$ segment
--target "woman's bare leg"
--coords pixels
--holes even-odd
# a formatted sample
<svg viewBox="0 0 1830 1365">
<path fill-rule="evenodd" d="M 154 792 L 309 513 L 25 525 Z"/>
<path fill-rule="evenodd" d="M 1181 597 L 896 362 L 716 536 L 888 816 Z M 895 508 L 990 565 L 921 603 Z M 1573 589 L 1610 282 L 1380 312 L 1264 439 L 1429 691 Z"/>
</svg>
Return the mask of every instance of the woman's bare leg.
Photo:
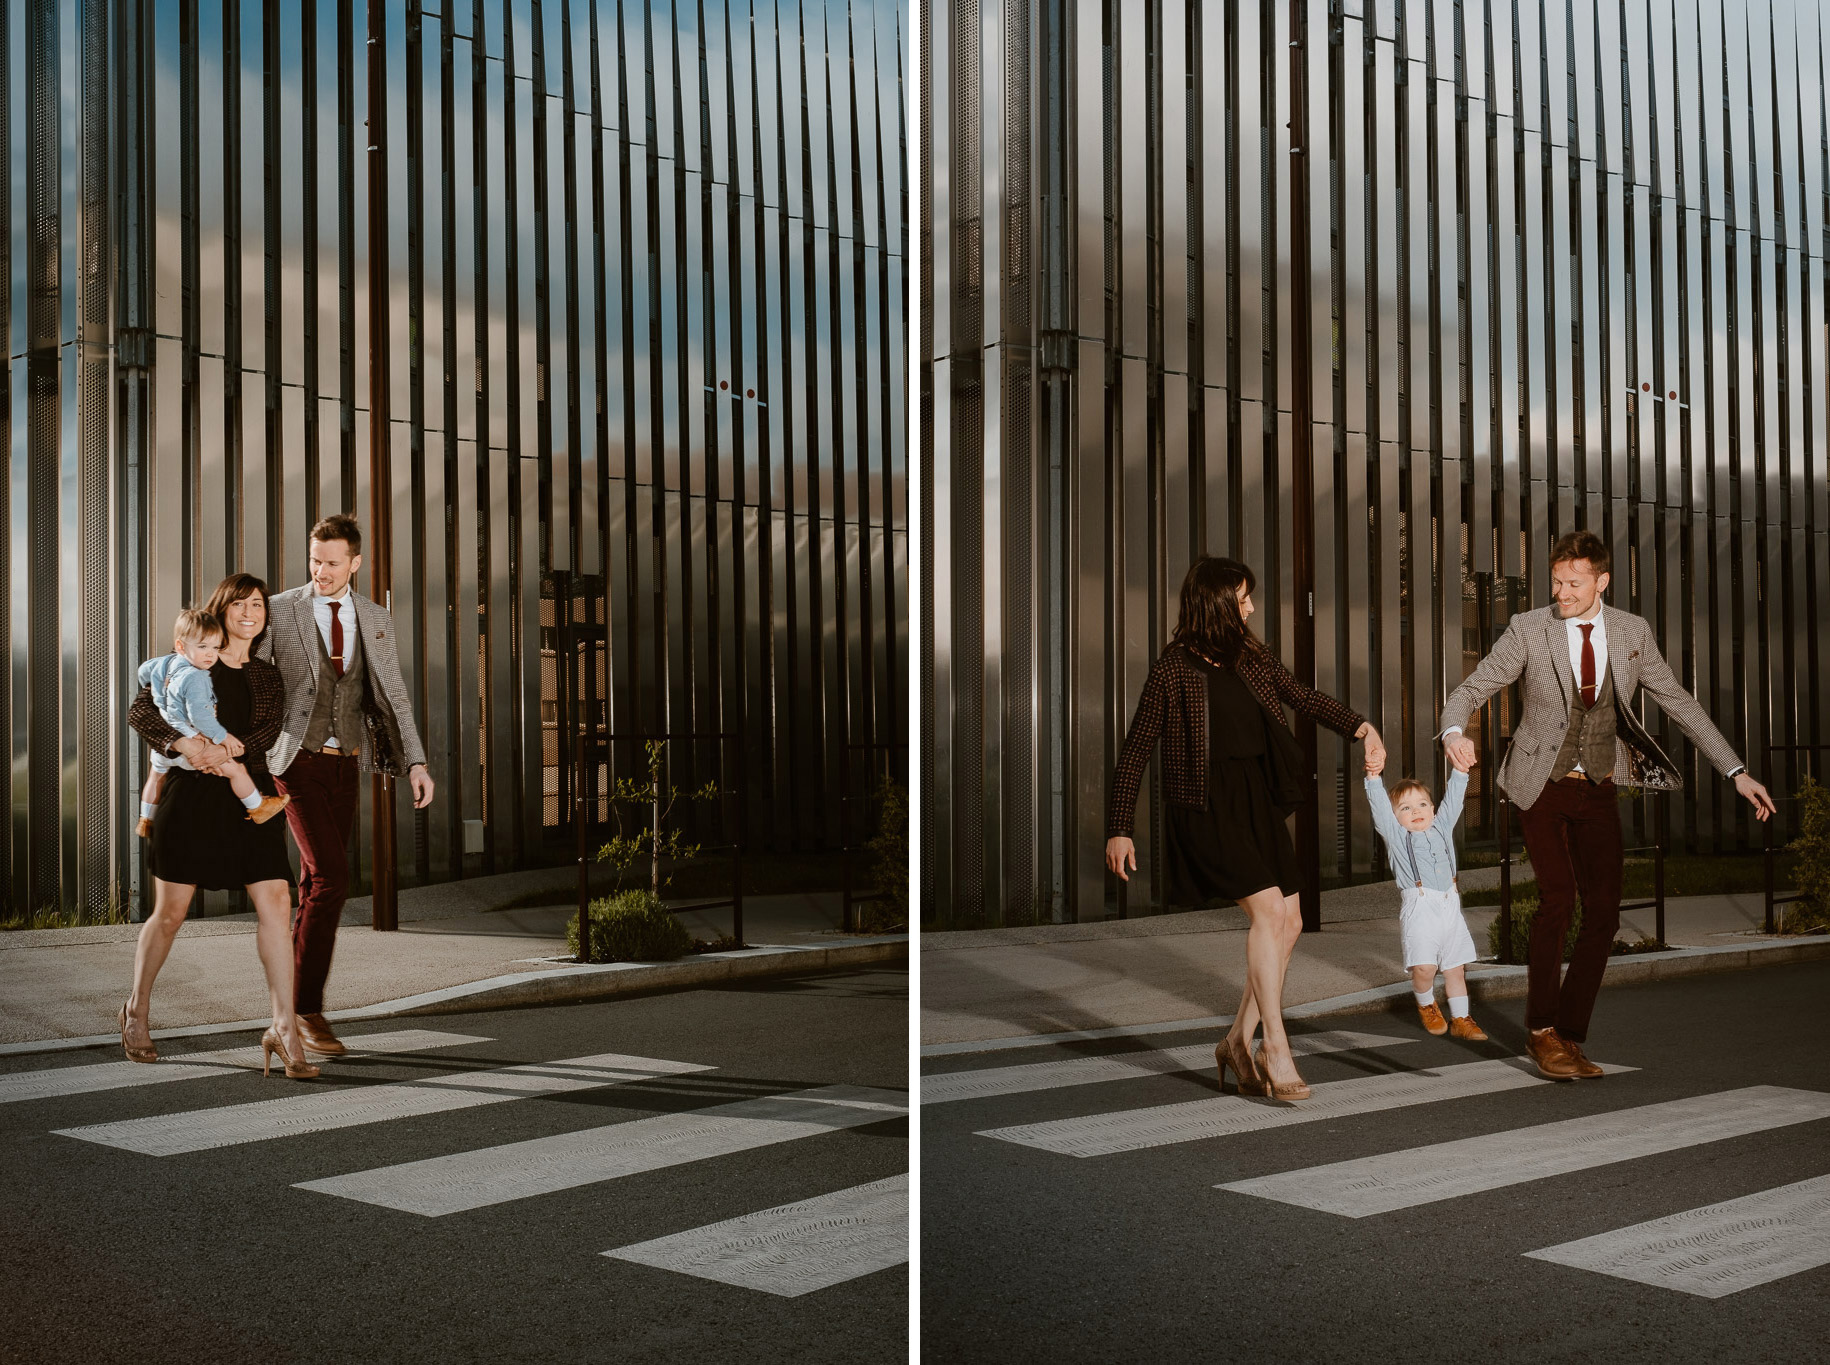
<svg viewBox="0 0 1830 1365">
<path fill-rule="evenodd" d="M 1274 1080 L 1289 1083 L 1299 1080 L 1294 1068 L 1281 1016 L 1281 1002 L 1284 976 L 1301 922 L 1296 897 L 1284 897 L 1279 888 L 1268 888 L 1239 902 L 1252 921 L 1247 938 L 1247 983 L 1230 1037 L 1250 1042 L 1248 1027 L 1263 1024 L 1265 1065 Z"/>
<path fill-rule="evenodd" d="M 1281 897 L 1284 910 L 1279 942 L 1281 965 L 1279 976 L 1279 1000 L 1281 1000 L 1282 986 L 1295 945 L 1302 931 L 1299 896 Z M 1249 973 L 1233 1027 L 1228 1032 L 1229 1039 L 1236 1039 L 1248 1050 L 1262 1018 Z M 1262 893 L 1249 899 L 1256 901 L 1262 896 L 1279 895 L 1280 888 Z"/>
<path fill-rule="evenodd" d="M 155 906 L 145 923 L 137 942 L 132 990 L 128 1002 L 128 1030 L 132 1041 L 150 1043 L 149 1009 L 153 984 L 169 954 L 173 941 L 187 914 L 195 889 L 194 885 L 169 883 L 155 878 Z"/>
<path fill-rule="evenodd" d="M 257 948 L 270 993 L 272 1018 L 275 1028 L 285 1042 L 288 1053 L 300 1061 L 305 1058 L 294 1012 L 294 961 L 291 922 L 290 886 L 283 880 L 269 880 L 247 885 L 247 891 L 257 913 Z"/>
</svg>

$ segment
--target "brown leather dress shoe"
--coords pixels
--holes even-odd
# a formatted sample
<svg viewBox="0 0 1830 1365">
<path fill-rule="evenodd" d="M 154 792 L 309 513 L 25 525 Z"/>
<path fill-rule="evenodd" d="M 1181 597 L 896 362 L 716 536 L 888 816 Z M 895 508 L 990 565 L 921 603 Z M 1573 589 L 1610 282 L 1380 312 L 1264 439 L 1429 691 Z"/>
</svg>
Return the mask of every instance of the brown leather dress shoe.
<svg viewBox="0 0 1830 1365">
<path fill-rule="evenodd" d="M 307 1051 L 326 1056 L 344 1055 L 349 1050 L 335 1035 L 321 1014 L 301 1014 L 297 1016 L 300 1036 Z"/>
<path fill-rule="evenodd" d="M 1453 1018 L 1450 1022 L 1450 1033 L 1455 1039 L 1471 1041 L 1488 1041 L 1488 1035 L 1472 1020 L 1471 1016 L 1464 1015 Z"/>
<path fill-rule="evenodd" d="M 1566 1049 L 1566 1045 L 1553 1028 L 1530 1030 L 1528 1037 L 1528 1051 L 1540 1074 L 1547 1079 L 1558 1081 L 1575 1080 L 1578 1074 L 1575 1061 Z"/>
<path fill-rule="evenodd" d="M 1599 1078 L 1605 1074 L 1604 1069 L 1586 1058 L 1578 1044 L 1572 1040 L 1560 1038 L 1563 1048 L 1575 1066 L 1574 1075 L 1579 1078 Z"/>
</svg>

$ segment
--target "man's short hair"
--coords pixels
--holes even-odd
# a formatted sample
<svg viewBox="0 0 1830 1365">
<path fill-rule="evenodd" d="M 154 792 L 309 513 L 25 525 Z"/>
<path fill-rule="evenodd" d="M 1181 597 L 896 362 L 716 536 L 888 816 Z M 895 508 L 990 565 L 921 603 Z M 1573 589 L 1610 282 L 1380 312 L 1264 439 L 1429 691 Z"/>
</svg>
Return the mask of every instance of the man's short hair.
<svg viewBox="0 0 1830 1365">
<path fill-rule="evenodd" d="M 174 639 L 186 643 L 202 643 L 213 635 L 219 637 L 226 644 L 226 632 L 219 618 L 210 612 L 195 608 L 185 608 L 178 613 L 174 625 Z"/>
<path fill-rule="evenodd" d="M 322 518 L 311 530 L 309 540 L 323 542 L 341 540 L 347 543 L 352 556 L 361 553 L 362 541 L 359 523 L 354 516 L 344 513 L 339 513 Z"/>
<path fill-rule="evenodd" d="M 1611 573 L 1611 555 L 1605 542 L 1590 530 L 1577 530 L 1565 534 L 1556 541 L 1551 550 L 1550 565 L 1553 571 L 1561 563 L 1579 560 L 1587 560 L 1595 574 Z"/>
</svg>

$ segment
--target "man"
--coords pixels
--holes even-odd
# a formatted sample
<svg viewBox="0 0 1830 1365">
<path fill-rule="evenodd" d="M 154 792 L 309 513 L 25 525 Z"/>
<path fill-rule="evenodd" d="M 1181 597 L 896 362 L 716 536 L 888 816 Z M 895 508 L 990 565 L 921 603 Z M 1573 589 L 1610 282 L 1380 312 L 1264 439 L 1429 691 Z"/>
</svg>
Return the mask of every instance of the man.
<svg viewBox="0 0 1830 1365">
<path fill-rule="evenodd" d="M 324 518 L 309 533 L 309 584 L 271 597 L 269 626 L 256 653 L 277 665 L 287 688 L 287 708 L 282 730 L 268 754 L 268 765 L 282 794 L 291 797 L 286 816 L 301 856 L 299 907 L 294 926 L 295 1009 L 306 1048 L 325 1056 L 347 1051 L 323 1018 L 324 991 L 349 880 L 348 848 L 358 810 L 358 773 L 407 774 L 416 810 L 429 806 L 435 792 L 400 670 L 393 622 L 387 610 L 352 589 L 351 581 L 362 564 L 360 527 L 353 517 L 340 514 Z"/>
<path fill-rule="evenodd" d="M 1553 605 L 1514 616 L 1492 651 L 1446 700 L 1440 737 L 1450 761 L 1463 772 L 1476 763 L 1476 746 L 1461 733 L 1473 711 L 1502 687 L 1524 676 L 1523 710 L 1497 781 L 1519 810 L 1529 857 L 1536 872 L 1540 903 L 1532 923 L 1529 953 L 1527 1019 L 1530 1055 L 1543 1076 L 1557 1081 L 1603 1075 L 1581 1052 L 1619 919 L 1624 852 L 1615 783 L 1628 778 L 1627 755 L 1616 739 L 1615 715 L 1643 687 L 1765 820 L 1776 809 L 1763 786 L 1753 779 L 1694 697 L 1682 688 L 1658 650 L 1648 621 L 1600 602 L 1610 582 L 1611 557 L 1602 539 L 1586 530 L 1560 537 L 1551 551 Z M 1562 947 L 1577 893 L 1582 900 L 1582 923 L 1567 972 L 1560 975 Z"/>
</svg>

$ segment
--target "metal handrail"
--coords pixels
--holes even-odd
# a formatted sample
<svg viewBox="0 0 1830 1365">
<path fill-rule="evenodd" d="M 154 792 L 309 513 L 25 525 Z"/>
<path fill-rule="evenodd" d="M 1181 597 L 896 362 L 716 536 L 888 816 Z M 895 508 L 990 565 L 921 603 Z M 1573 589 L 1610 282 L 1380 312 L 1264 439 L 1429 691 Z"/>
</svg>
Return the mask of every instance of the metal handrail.
<svg viewBox="0 0 1830 1365">
<path fill-rule="evenodd" d="M 1778 851 L 1773 842 L 1777 821 L 1771 818 L 1765 822 L 1766 828 L 1763 850 L 1764 930 L 1767 935 L 1777 934 L 1779 921 L 1775 915 L 1776 907 L 1804 899 L 1804 893 L 1798 892 L 1783 896 L 1776 894 L 1776 855 Z M 1769 755 L 1776 752 L 1830 752 L 1830 744 L 1808 745 L 1770 745 L 1766 747 Z M 1797 793 L 1789 796 L 1773 796 L 1775 805 L 1782 800 L 1798 800 Z"/>
</svg>

